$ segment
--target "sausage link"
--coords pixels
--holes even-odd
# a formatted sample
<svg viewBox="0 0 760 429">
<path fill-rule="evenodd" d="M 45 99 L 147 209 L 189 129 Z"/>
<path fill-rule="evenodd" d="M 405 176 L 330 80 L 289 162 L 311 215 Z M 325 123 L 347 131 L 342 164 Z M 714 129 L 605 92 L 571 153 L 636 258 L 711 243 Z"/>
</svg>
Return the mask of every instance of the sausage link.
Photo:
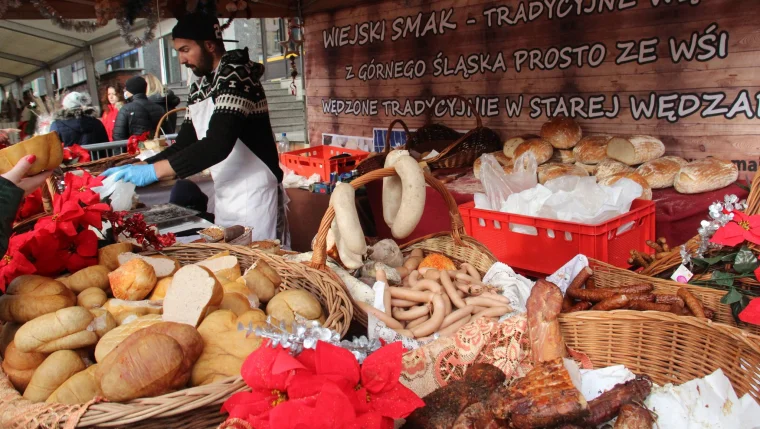
<svg viewBox="0 0 760 429">
<path fill-rule="evenodd" d="M 419 280 L 420 276 L 420 272 L 416 270 L 412 270 L 414 271 L 411 271 L 408 277 L 408 282 L 410 286 L 410 287 L 414 288 Z"/>
<path fill-rule="evenodd" d="M 414 248 L 416 249 L 412 249 L 410 253 L 410 256 L 414 257 L 418 257 L 422 258 L 424 257 L 424 253 L 422 249 L 418 248 Z"/>
<path fill-rule="evenodd" d="M 488 308 L 477 313 L 473 315 L 471 321 L 477 320 L 483 317 L 500 317 L 512 311 L 511 307 L 502 306 L 504 307 L 494 307 Z"/>
<path fill-rule="evenodd" d="M 482 294 L 479 296 L 502 302 L 503 304 L 510 305 L 511 307 L 511 302 L 507 297 L 491 292 L 486 292 Z"/>
<path fill-rule="evenodd" d="M 446 337 L 452 335 L 458 331 L 462 327 L 471 321 L 471 317 L 472 316 L 468 315 L 444 328 L 440 329 L 438 333 L 440 337 Z"/>
<path fill-rule="evenodd" d="M 404 337 L 410 338 L 414 338 L 414 337 L 411 331 L 407 329 L 400 328 L 398 329 L 392 329 L 396 332 Z"/>
<path fill-rule="evenodd" d="M 598 288 L 591 290 L 584 289 L 568 290 L 568 293 L 572 298 L 584 301 L 599 302 L 605 299 L 610 298 L 616 295 L 623 295 L 621 294 L 631 295 L 648 294 L 653 290 L 653 286 L 650 284 L 641 284 L 637 285 L 630 285 L 621 287 L 609 288 Z"/>
<path fill-rule="evenodd" d="M 569 313 L 588 310 L 592 307 L 593 303 L 586 301 L 582 301 L 572 306 L 566 311 L 564 312 Z"/>
<path fill-rule="evenodd" d="M 447 315 L 444 319 L 441 325 L 441 329 L 445 328 L 457 321 L 463 318 L 472 314 L 473 312 L 474 306 L 465 306 Z"/>
<path fill-rule="evenodd" d="M 462 263 L 459 268 L 465 268 L 468 275 L 474 279 L 478 282 L 482 281 L 480 274 L 475 267 L 468 263 Z"/>
<path fill-rule="evenodd" d="M 402 299 L 412 301 L 419 303 L 425 303 L 430 301 L 433 294 L 430 292 L 413 290 L 405 288 L 397 287 L 388 287 L 392 298 L 397 299 Z"/>
<path fill-rule="evenodd" d="M 682 304 L 685 305 L 685 304 L 681 298 L 676 295 L 662 294 L 655 294 L 655 302 L 657 303 L 670 305 L 677 302 Z"/>
<path fill-rule="evenodd" d="M 406 329 L 410 329 L 417 326 L 422 323 L 429 319 L 429 314 L 427 314 L 415 320 L 414 320 L 407 323 L 406 328 Z"/>
<path fill-rule="evenodd" d="M 376 271 L 376 279 L 377 281 L 385 283 L 387 286 L 388 284 L 387 276 L 384 270 L 380 269 L 379 269 L 377 270 Z"/>
<path fill-rule="evenodd" d="M 434 295 L 432 300 L 433 306 L 433 310 L 430 319 L 415 327 L 411 331 L 414 335 L 415 338 L 421 338 L 432 334 L 440 327 L 445 317 L 444 313 L 445 311 L 445 305 L 441 295 Z"/>
<path fill-rule="evenodd" d="M 445 306 L 445 315 L 451 314 L 452 310 L 452 304 L 450 299 L 447 293 L 442 293 L 441 295 L 443 298 Z"/>
<path fill-rule="evenodd" d="M 671 305 L 669 304 L 656 303 L 646 302 L 634 302 L 629 303 L 629 308 L 634 310 L 643 311 L 650 311 L 671 312 Z"/>
<path fill-rule="evenodd" d="M 423 275 L 424 278 L 429 280 L 436 281 L 436 282 L 440 280 L 440 273 L 438 270 L 432 269 L 428 269 L 430 270 L 426 270 L 426 271 Z"/>
<path fill-rule="evenodd" d="M 617 295 L 606 299 L 598 303 L 591 308 L 591 310 L 598 311 L 606 311 L 624 308 L 629 304 L 630 300 L 628 296 L 624 295 Z"/>
<path fill-rule="evenodd" d="M 592 276 L 588 279 L 587 280 L 585 286 L 586 289 L 591 290 L 596 289 L 595 277 L 593 276 Z"/>
<path fill-rule="evenodd" d="M 639 302 L 645 302 L 654 303 L 656 298 L 653 294 L 642 294 L 640 295 L 629 295 L 629 297 L 630 303 Z"/>
<path fill-rule="evenodd" d="M 688 309 L 693 313 L 695 317 L 706 318 L 703 306 L 701 302 L 686 288 L 683 287 L 678 290 L 677 295 L 682 298 Z"/>
<path fill-rule="evenodd" d="M 449 298 L 452 304 L 456 307 L 461 309 L 466 306 L 465 302 L 462 299 L 456 292 L 456 289 L 448 273 L 441 272 L 441 282 L 445 291 Z"/>
<path fill-rule="evenodd" d="M 366 312 L 375 316 L 387 326 L 392 329 L 404 329 L 401 323 L 386 314 L 386 313 L 379 310 L 372 306 L 360 301 L 357 301 L 357 305 Z"/>
<path fill-rule="evenodd" d="M 505 304 L 505 303 L 488 297 L 478 296 L 470 297 L 464 299 L 465 303 L 469 305 L 472 305 L 484 307 L 500 307 L 504 306 L 509 307 L 509 304 Z"/>
<path fill-rule="evenodd" d="M 436 294 L 440 294 L 444 292 L 440 284 L 432 280 L 426 279 L 421 280 L 417 281 L 416 285 L 412 286 L 412 290 L 426 290 Z"/>
<path fill-rule="evenodd" d="M 412 321 L 421 317 L 429 314 L 430 310 L 429 306 L 427 305 L 417 306 L 412 308 L 408 310 L 403 310 L 399 308 L 394 308 L 392 313 L 392 317 L 397 320 L 401 322 L 405 322 Z"/>
<path fill-rule="evenodd" d="M 410 272 L 406 267 L 400 266 L 401 267 L 396 267 L 396 269 L 402 279 L 403 279 L 407 278 Z"/>
<path fill-rule="evenodd" d="M 401 307 L 405 308 L 412 307 L 420 304 L 419 303 L 419 302 L 401 299 L 391 299 L 391 306 L 394 307 Z"/>
<path fill-rule="evenodd" d="M 385 313 L 389 316 L 392 316 L 392 312 L 391 295 L 389 290 L 387 284 L 383 291 L 383 297 L 384 309 Z"/>
</svg>

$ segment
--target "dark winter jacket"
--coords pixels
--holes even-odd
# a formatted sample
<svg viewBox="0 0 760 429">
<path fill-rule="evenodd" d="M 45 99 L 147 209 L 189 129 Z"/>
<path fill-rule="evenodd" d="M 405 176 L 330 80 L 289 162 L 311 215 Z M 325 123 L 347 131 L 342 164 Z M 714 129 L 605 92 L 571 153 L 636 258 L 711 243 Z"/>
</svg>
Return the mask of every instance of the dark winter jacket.
<svg viewBox="0 0 760 429">
<path fill-rule="evenodd" d="M 24 191 L 8 180 L 0 176 L 0 254 L 5 255 L 12 232 L 13 222 L 24 195 Z"/>
<path fill-rule="evenodd" d="M 106 130 L 102 122 L 98 118 L 97 110 L 93 108 L 75 108 L 73 109 L 67 109 L 57 112 L 54 121 L 51 125 L 50 130 L 58 133 L 60 139 L 67 147 L 75 144 L 84 145 L 99 143 L 108 142 L 109 140 Z"/>
<path fill-rule="evenodd" d="M 145 94 L 135 94 L 122 108 L 118 114 L 114 128 L 113 135 L 114 141 L 126 140 L 131 136 L 136 135 L 140 135 L 147 131 L 149 132 L 149 137 L 152 138 L 159 121 L 166 111 L 163 108 L 150 101 Z"/>
<path fill-rule="evenodd" d="M 167 112 L 174 109 L 179 105 L 181 100 L 175 94 L 173 91 L 169 90 L 165 95 L 159 94 L 155 94 L 148 97 L 149 100 L 163 108 Z M 176 132 L 177 113 L 171 113 L 166 119 L 162 128 L 168 135 Z"/>
</svg>

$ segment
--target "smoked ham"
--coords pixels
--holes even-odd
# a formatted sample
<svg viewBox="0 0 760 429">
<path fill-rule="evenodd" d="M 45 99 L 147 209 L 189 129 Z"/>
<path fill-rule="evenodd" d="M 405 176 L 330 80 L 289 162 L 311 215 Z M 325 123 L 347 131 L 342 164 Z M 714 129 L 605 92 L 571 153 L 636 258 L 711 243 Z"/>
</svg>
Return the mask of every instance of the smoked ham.
<svg viewBox="0 0 760 429">
<path fill-rule="evenodd" d="M 562 308 L 563 295 L 558 286 L 540 278 L 534 286 L 527 301 L 528 332 L 531 344 L 531 355 L 534 363 L 549 361 L 566 356 L 566 348 L 557 318 Z"/>
</svg>

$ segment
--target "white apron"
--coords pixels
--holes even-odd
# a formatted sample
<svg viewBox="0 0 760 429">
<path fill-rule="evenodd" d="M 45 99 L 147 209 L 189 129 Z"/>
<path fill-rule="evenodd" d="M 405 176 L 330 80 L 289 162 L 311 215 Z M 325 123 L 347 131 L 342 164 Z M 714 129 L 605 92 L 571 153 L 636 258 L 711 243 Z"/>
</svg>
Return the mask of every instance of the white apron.
<svg viewBox="0 0 760 429">
<path fill-rule="evenodd" d="M 252 237 L 254 241 L 277 238 L 278 198 L 278 181 L 267 165 L 248 148 L 239 138 L 235 144 L 232 151 L 225 160 L 210 168 L 214 183 L 215 199 L 215 224 L 226 227 L 239 225 L 253 228 Z M 211 97 L 188 107 L 198 140 L 205 138 L 215 105 Z"/>
</svg>

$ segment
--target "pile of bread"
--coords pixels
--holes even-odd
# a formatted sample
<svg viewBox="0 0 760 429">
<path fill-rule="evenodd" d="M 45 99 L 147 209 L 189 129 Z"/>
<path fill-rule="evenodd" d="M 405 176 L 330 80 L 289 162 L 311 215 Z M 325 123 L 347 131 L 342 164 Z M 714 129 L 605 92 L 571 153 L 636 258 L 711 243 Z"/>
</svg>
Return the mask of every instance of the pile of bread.
<svg viewBox="0 0 760 429">
<path fill-rule="evenodd" d="M 735 182 L 738 178 L 738 169 L 732 162 L 711 158 L 700 159 L 690 162 L 676 156 L 665 156 L 665 147 L 661 140 L 651 136 L 639 135 L 630 136 L 592 135 L 584 136 L 578 123 L 568 117 L 557 117 L 541 126 L 540 136 L 528 135 L 510 138 L 505 143 L 502 152 L 492 153 L 508 175 L 513 172 L 514 160 L 526 152 L 532 152 L 538 163 L 538 181 L 542 184 L 549 180 L 564 176 L 595 176 L 600 184 L 611 185 L 624 177 L 639 183 L 644 189 L 642 198 L 651 200 L 652 190 L 673 187 L 680 193 L 691 194 L 721 189 Z M 479 178 L 480 162 L 480 158 L 474 164 L 475 176 Z"/>
<path fill-rule="evenodd" d="M 133 253 L 131 244 L 119 243 L 99 249 L 99 264 L 58 279 L 29 275 L 16 278 L 0 300 L 0 319 L 4 322 L 0 339 L 0 351 L 3 355 L 2 369 L 16 388 L 30 401 L 70 404 L 84 403 L 98 396 L 111 401 L 123 402 L 138 398 L 156 396 L 187 387 L 205 385 L 238 375 L 245 358 L 262 343 L 252 332 L 256 327 L 265 325 L 267 316 L 290 325 L 297 315 L 306 319 L 324 321 L 326 317 L 318 300 L 306 290 L 278 291 L 281 281 L 279 274 L 261 259 L 243 273 L 236 257 L 224 252 L 199 262 L 182 266 L 177 260 L 161 255 L 147 257 Z"/>
</svg>

